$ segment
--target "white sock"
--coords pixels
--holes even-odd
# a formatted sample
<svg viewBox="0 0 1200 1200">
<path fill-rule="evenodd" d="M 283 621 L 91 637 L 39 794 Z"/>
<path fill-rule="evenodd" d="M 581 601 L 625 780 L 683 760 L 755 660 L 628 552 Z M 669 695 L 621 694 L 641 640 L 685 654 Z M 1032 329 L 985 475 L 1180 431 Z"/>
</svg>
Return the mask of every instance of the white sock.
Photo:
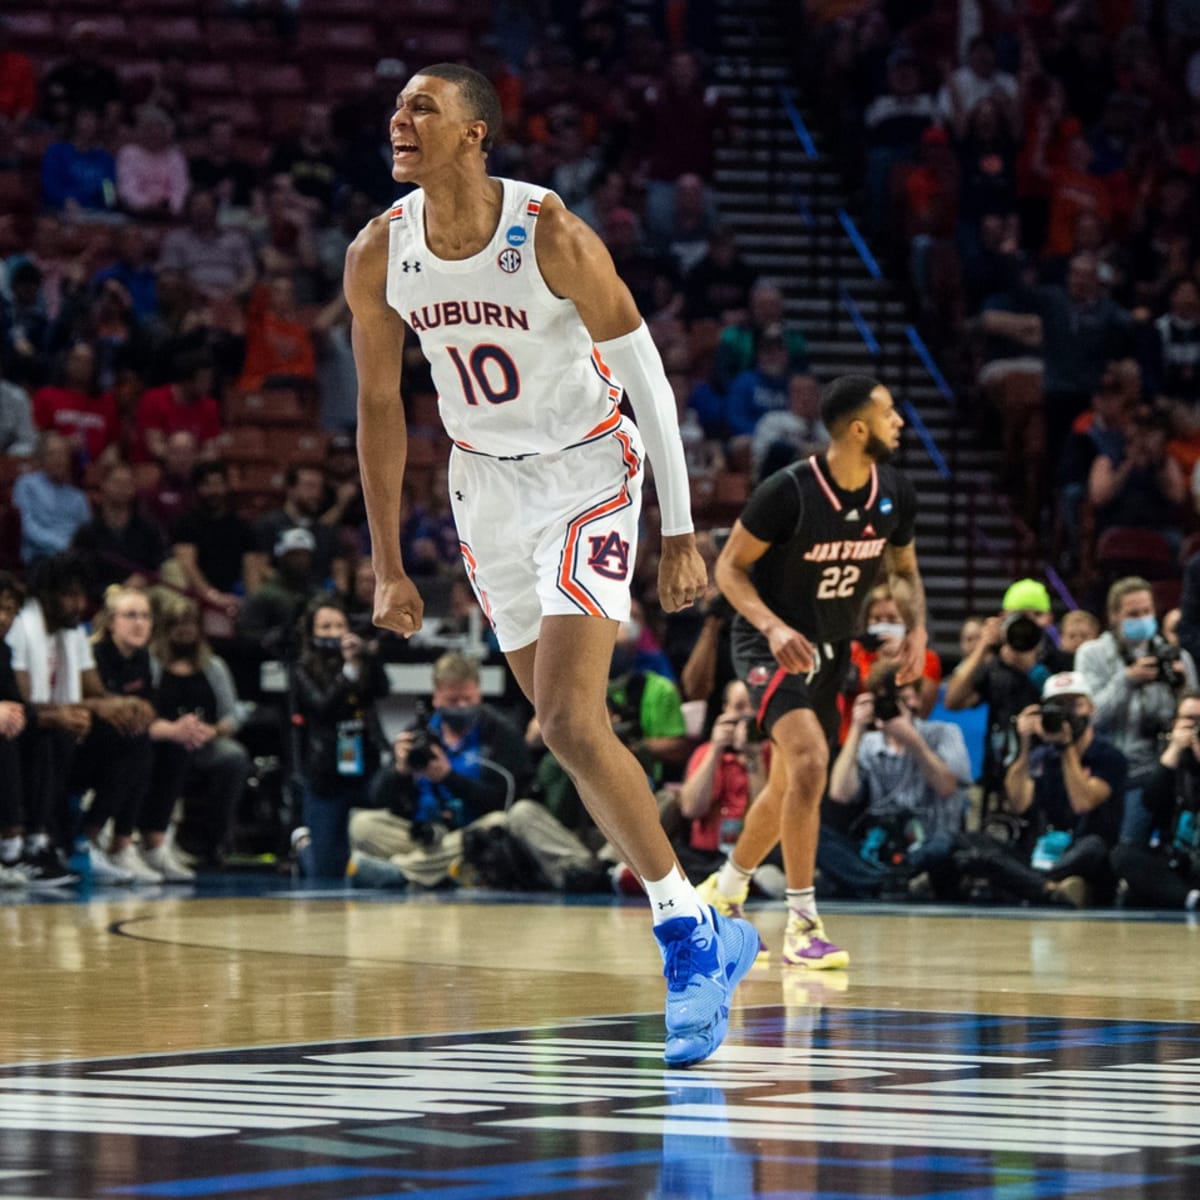
<svg viewBox="0 0 1200 1200">
<path fill-rule="evenodd" d="M 19 835 L 0 839 L 0 862 L 10 864 L 20 858 L 22 847 L 22 839 Z"/>
<path fill-rule="evenodd" d="M 1200 910 L 1200 889 L 1192 889 L 1188 894 L 1185 900 L 1184 906 L 1185 910 L 1194 912 Z"/>
<path fill-rule="evenodd" d="M 658 881 L 642 880 L 650 901 L 655 925 L 679 917 L 690 917 L 699 922 L 707 919 L 704 907 L 692 885 L 676 866 L 667 876 Z"/>
<path fill-rule="evenodd" d="M 730 855 L 720 870 L 717 881 L 717 890 L 722 896 L 731 897 L 738 897 L 743 895 L 748 888 L 754 869 L 746 870 L 739 866 Z"/>
<path fill-rule="evenodd" d="M 818 916 L 814 886 L 803 889 L 788 889 L 786 893 L 787 903 L 790 912 L 810 921 L 815 920 Z"/>
<path fill-rule="evenodd" d="M 50 844 L 49 835 L 45 833 L 36 833 L 34 834 L 27 834 L 25 838 L 25 848 L 27 853 L 31 854 L 36 854 L 49 848 Z"/>
</svg>

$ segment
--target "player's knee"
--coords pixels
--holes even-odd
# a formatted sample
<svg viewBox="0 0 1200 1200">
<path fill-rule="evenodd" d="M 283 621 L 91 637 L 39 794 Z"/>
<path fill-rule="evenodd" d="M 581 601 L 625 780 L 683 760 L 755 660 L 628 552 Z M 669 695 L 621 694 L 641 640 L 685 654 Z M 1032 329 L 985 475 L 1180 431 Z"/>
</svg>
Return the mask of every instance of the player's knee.
<svg viewBox="0 0 1200 1200">
<path fill-rule="evenodd" d="M 811 792 L 814 788 L 823 788 L 829 770 L 829 756 L 827 747 L 823 745 L 806 745 L 783 748 L 786 756 L 787 772 L 791 791 Z"/>
<path fill-rule="evenodd" d="M 537 718 L 542 737 L 549 749 L 561 763 L 569 769 L 599 753 L 602 741 L 607 737 L 611 737 L 611 731 L 605 727 L 597 727 L 595 722 L 576 712 L 568 705 L 552 703 L 538 708 Z"/>
</svg>

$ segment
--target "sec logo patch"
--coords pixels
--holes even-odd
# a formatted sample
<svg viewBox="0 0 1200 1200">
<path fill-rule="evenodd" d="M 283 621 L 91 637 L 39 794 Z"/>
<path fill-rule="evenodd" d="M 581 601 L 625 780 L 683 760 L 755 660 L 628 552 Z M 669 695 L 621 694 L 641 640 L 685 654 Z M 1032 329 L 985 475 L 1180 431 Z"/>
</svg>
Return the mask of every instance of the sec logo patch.
<svg viewBox="0 0 1200 1200">
<path fill-rule="evenodd" d="M 500 268 L 507 273 L 514 273 L 519 270 L 522 262 L 522 257 L 520 252 L 514 248 L 510 248 L 502 251 L 499 255 L 497 261 Z"/>
</svg>

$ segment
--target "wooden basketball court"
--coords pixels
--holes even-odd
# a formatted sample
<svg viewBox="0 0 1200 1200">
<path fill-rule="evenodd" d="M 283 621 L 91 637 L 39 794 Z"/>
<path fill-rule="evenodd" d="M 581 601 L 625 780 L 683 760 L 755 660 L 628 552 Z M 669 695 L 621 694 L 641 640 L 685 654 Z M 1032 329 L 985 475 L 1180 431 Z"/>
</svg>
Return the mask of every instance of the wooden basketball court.
<svg viewBox="0 0 1200 1200">
<path fill-rule="evenodd" d="M 739 987 L 727 1045 L 699 1069 L 668 1072 L 661 1063 L 662 970 L 640 902 L 559 903 L 470 893 L 417 896 L 285 890 L 238 896 L 144 896 L 113 890 L 82 904 L 64 899 L 0 903 L 5 954 L 0 1062 L 0 1197 L 167 1196 L 519 1196 L 578 1189 L 586 1195 L 1153 1197 L 1200 1196 L 1200 923 L 1163 916 L 827 906 L 827 924 L 853 955 L 848 971 L 815 973 L 779 965 L 782 905 L 749 913 L 777 955 Z M 313 1088 L 313 1070 L 349 1071 L 350 1082 L 387 1075 L 389 1103 L 352 1109 L 354 1122 L 330 1121 L 330 1092 L 307 1093 L 300 1109 L 290 1082 Z M 525 1064 L 505 1074 L 505 1105 L 520 1105 L 535 1083 L 540 1107 L 506 1121 L 469 1118 L 431 1093 L 495 1099 L 495 1062 Z M 594 1079 L 640 1105 L 570 1090 Z M 956 1159 L 954 1170 L 914 1168 L 914 1155 Z"/>
</svg>

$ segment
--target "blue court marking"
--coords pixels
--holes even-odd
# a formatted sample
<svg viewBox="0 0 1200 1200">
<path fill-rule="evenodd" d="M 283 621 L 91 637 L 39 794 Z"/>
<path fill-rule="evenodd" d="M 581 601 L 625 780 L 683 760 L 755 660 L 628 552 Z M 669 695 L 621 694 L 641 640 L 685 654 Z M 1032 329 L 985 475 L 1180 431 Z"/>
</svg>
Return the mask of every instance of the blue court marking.
<svg viewBox="0 0 1200 1200">
<path fill-rule="evenodd" d="M 395 1178 L 404 1173 L 393 1169 L 322 1166 L 198 1178 L 162 1183 L 105 1189 L 106 1195 L 131 1195 L 161 1197 L 197 1197 L 308 1184 L 330 1183 L 363 1178 Z"/>
<path fill-rule="evenodd" d="M 873 355 L 877 356 L 881 353 L 880 346 L 856 301 L 844 283 L 840 283 L 839 290 L 843 305 L 850 316 L 867 348 Z"/>
<path fill-rule="evenodd" d="M 868 245 L 860 233 L 853 219 L 845 209 L 839 207 L 836 211 L 837 217 L 845 232 L 873 279 L 878 280 L 882 279 L 882 272 Z"/>
<path fill-rule="evenodd" d="M 781 103 L 797 137 L 807 157 L 816 161 L 820 156 L 814 141 L 795 102 L 792 90 L 781 85 L 779 92 Z"/>
</svg>

